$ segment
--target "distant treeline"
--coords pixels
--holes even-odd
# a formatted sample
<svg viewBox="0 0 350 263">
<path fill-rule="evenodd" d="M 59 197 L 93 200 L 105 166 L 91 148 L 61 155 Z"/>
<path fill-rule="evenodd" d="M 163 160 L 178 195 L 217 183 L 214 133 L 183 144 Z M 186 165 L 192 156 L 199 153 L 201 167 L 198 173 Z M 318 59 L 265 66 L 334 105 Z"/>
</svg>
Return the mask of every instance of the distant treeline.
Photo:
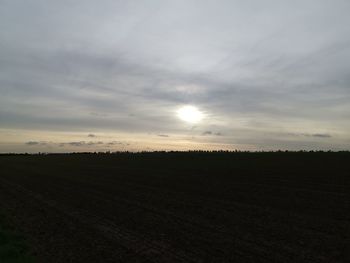
<svg viewBox="0 0 350 263">
<path fill-rule="evenodd" d="M 164 155 L 179 154 L 217 154 L 251 154 L 286 154 L 291 153 L 296 154 L 294 153 L 312 154 L 319 153 L 317 154 L 334 153 L 342 153 L 349 154 L 350 152 L 349 150 L 334 151 L 330 150 L 326 151 L 320 150 L 301 150 L 295 151 L 287 150 L 265 151 L 257 151 L 229 150 L 190 150 L 186 151 L 136 151 L 138 152 L 130 151 L 107 151 L 101 152 L 103 151 L 95 152 L 75 152 L 59 153 L 49 152 L 27 153 L 0 153 L 0 156 L 25 155 L 153 155 L 151 154 L 157 155 L 161 155 L 166 154 Z"/>
</svg>

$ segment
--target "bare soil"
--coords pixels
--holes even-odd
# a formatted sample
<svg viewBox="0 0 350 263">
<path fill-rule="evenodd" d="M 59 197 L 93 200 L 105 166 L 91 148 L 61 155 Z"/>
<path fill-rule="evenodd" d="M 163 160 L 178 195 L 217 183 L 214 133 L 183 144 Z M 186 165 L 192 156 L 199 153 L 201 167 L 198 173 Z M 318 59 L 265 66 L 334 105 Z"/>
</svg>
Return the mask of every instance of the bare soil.
<svg viewBox="0 0 350 263">
<path fill-rule="evenodd" d="M 350 153 L 178 153 L 104 154 L 26 155 L 0 156 L 0 208 L 31 245 L 32 253 L 40 262 L 350 262 Z"/>
</svg>

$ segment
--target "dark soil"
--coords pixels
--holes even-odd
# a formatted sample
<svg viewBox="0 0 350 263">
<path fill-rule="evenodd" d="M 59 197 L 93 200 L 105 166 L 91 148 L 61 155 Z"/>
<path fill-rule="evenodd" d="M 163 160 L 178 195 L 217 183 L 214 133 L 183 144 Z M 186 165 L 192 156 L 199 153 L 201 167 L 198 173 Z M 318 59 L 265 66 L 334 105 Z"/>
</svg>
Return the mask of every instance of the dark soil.
<svg viewBox="0 0 350 263">
<path fill-rule="evenodd" d="M 350 153 L 309 153 L 173 153 L 107 154 L 24 155 L 0 156 L 0 208 L 11 220 L 11 224 L 28 239 L 34 257 L 44 262 L 350 262 Z"/>
</svg>

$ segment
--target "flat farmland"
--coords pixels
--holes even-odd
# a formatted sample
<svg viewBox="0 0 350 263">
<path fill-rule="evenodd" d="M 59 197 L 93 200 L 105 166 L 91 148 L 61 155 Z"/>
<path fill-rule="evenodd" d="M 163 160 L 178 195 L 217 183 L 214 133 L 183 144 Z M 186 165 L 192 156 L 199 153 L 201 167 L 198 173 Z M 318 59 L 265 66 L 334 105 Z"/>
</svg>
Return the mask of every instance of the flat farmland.
<svg viewBox="0 0 350 263">
<path fill-rule="evenodd" d="M 227 153 L 183 152 L 163 153 L 152 153 L 16 155 L 0 155 L 0 210 L 17 230 L 21 232 L 30 245 L 32 253 L 39 262 L 350 262 L 350 156 L 349 152 L 329 153 L 321 152 Z"/>
</svg>

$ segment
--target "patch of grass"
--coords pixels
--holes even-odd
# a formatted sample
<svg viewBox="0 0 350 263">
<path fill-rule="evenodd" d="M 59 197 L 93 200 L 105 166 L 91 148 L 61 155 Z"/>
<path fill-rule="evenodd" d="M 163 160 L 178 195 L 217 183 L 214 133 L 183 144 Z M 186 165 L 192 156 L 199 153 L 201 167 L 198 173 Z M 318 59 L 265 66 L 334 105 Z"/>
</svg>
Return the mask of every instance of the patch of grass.
<svg viewBox="0 0 350 263">
<path fill-rule="evenodd" d="M 27 245 L 21 236 L 17 235 L 8 225 L 5 221 L 3 214 L 0 214 L 0 263 L 34 263 L 35 261 L 29 254 Z"/>
</svg>

